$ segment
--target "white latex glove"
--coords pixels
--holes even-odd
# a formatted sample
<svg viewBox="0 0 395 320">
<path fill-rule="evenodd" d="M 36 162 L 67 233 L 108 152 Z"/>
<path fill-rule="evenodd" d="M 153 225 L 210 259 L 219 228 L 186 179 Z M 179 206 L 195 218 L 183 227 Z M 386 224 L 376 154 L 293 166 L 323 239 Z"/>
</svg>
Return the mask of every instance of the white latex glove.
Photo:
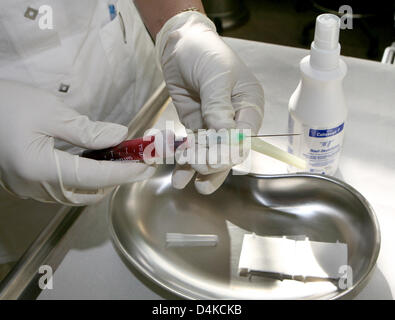
<svg viewBox="0 0 395 320">
<path fill-rule="evenodd" d="M 80 157 L 54 148 L 54 138 L 58 138 L 80 147 L 92 149 L 100 149 L 115 146 L 127 137 L 127 128 L 117 124 L 90 121 L 88 118 L 65 106 L 59 98 L 45 91 L 13 82 L 0 80 L 0 184 L 11 193 L 22 198 L 30 198 L 45 202 L 56 202 L 72 205 L 82 205 L 94 203 L 103 198 L 114 186 L 151 177 L 155 171 L 155 167 L 140 163 L 136 163 L 112 161 L 97 161 Z"/>
<path fill-rule="evenodd" d="M 156 37 L 156 44 L 157 58 L 161 65 L 168 89 L 181 121 L 186 127 L 194 131 L 200 128 L 218 129 L 227 128 L 237 128 L 250 129 L 252 134 L 257 134 L 262 122 L 264 101 L 263 89 L 253 74 L 234 52 L 223 41 L 216 32 L 215 25 L 204 15 L 197 12 L 185 12 L 177 15 L 168 20 Z M 213 192 L 222 184 L 229 172 L 232 165 L 227 166 L 219 173 L 217 168 L 211 171 L 204 166 L 191 166 L 187 164 L 182 166 L 176 166 L 172 181 L 174 187 L 180 189 L 185 187 L 195 174 L 195 169 L 198 173 L 195 182 L 195 187 L 201 194 L 209 194 Z"/>
</svg>

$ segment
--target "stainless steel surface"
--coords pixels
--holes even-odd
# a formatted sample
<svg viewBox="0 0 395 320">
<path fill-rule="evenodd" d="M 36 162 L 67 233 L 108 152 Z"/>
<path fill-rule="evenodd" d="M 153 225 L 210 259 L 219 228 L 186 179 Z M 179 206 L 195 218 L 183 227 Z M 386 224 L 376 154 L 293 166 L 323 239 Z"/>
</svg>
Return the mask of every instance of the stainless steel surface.
<svg viewBox="0 0 395 320">
<path fill-rule="evenodd" d="M 147 101 L 130 123 L 129 122 L 128 129 L 129 127 L 128 137 L 129 139 L 143 136 L 145 131 L 150 128 L 151 128 L 154 123 L 156 123 L 167 105 L 167 101 L 169 100 L 169 94 L 164 81 L 161 84 Z"/>
<path fill-rule="evenodd" d="M 357 293 L 366 282 L 376 262 L 380 246 L 380 233 L 378 223 L 371 207 L 361 195 L 350 186 L 336 179 L 324 176 L 304 174 L 229 176 L 224 186 L 210 196 L 199 195 L 194 189 L 193 184 L 184 190 L 177 190 L 171 187 L 172 166 L 162 166 L 153 179 L 120 187 L 113 196 L 110 208 L 110 226 L 115 245 L 128 262 L 153 281 L 181 297 L 196 299 L 333 299 Z M 342 241 L 348 245 L 348 261 L 353 273 L 353 287 L 343 291 L 335 284 L 327 281 L 315 282 L 282 281 L 257 277 L 247 278 L 239 276 L 237 269 L 243 235 L 252 232 L 264 236 L 291 236 L 306 235 L 311 240 L 329 242 Z M 167 232 L 210 234 L 215 234 L 219 236 L 218 246 L 210 248 L 166 248 L 165 236 Z"/>
<path fill-rule="evenodd" d="M 63 237 L 85 207 L 69 207 L 63 206 L 56 214 L 48 226 L 42 231 L 37 239 L 32 244 L 0 284 L 0 300 L 5 299 L 33 299 L 39 294 L 38 279 L 40 275 L 38 272 L 40 265 L 50 265 L 54 272 L 66 253 L 62 250 L 61 241 Z M 143 134 L 145 130 L 152 126 L 156 121 L 167 104 L 165 103 L 169 98 L 167 88 L 163 82 L 147 101 L 134 118 L 129 125 L 129 137 L 135 137 Z"/>
<path fill-rule="evenodd" d="M 68 229 L 74 222 L 82 211 L 84 207 L 74 207 L 72 208 L 64 206 L 54 216 L 51 222 L 42 232 L 16 264 L 11 271 L 0 284 L 0 300 L 21 299 L 27 298 L 28 299 L 34 298 L 39 293 L 38 280 L 40 275 L 38 272 L 41 265 L 50 265 L 54 270 L 61 258 L 61 253 L 54 250 Z"/>
</svg>

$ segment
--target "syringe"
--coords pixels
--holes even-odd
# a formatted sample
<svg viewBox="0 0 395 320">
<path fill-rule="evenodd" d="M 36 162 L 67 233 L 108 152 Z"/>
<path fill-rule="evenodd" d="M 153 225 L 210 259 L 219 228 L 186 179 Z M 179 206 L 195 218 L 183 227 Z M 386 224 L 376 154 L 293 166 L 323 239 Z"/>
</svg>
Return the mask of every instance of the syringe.
<svg viewBox="0 0 395 320">
<path fill-rule="evenodd" d="M 121 160 L 144 161 L 144 156 L 145 148 L 155 142 L 155 136 L 148 136 L 124 141 L 118 145 L 110 148 L 99 150 L 87 150 L 82 153 L 82 157 L 98 160 L 108 160 L 112 161 L 117 160 Z M 281 161 L 301 169 L 305 169 L 306 165 L 305 160 L 295 156 L 273 145 L 258 138 L 261 137 L 286 136 L 293 135 L 300 135 L 298 134 L 272 134 L 266 135 L 246 136 L 243 134 L 238 135 L 239 142 L 247 138 L 253 138 L 251 142 L 251 149 L 257 152 L 264 154 Z M 173 151 L 177 149 L 181 145 L 187 141 L 186 137 L 176 139 L 171 143 Z M 145 154 L 145 157 L 152 158 L 158 156 L 154 147 L 152 149 L 150 154 Z"/>
</svg>

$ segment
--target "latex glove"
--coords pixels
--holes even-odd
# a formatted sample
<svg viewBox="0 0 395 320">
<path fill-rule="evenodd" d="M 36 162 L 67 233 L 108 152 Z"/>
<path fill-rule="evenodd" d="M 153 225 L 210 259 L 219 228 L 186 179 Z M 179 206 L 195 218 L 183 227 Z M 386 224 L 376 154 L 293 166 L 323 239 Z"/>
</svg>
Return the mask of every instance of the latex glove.
<svg viewBox="0 0 395 320">
<path fill-rule="evenodd" d="M 156 44 L 157 58 L 161 65 L 168 89 L 181 121 L 186 127 L 194 131 L 200 128 L 220 129 L 225 128 L 241 128 L 250 129 L 252 134 L 257 133 L 262 123 L 264 98 L 263 89 L 253 74 L 234 52 L 226 45 L 216 32 L 215 26 L 205 15 L 195 12 L 183 12 L 168 20 L 156 37 Z M 206 170 L 200 170 L 198 166 L 187 165 L 177 166 L 173 174 L 172 184 L 176 188 L 184 188 L 193 177 L 196 169 L 198 173 L 195 182 L 195 187 L 201 194 L 209 194 L 213 192 L 222 184 L 229 172 L 232 165 L 222 168 L 221 172 Z"/>
<path fill-rule="evenodd" d="M 155 167 L 140 163 L 109 161 L 97 161 L 80 157 L 54 148 L 54 138 L 58 138 L 80 147 L 92 149 L 100 149 L 115 146 L 127 137 L 127 128 L 117 124 L 90 121 L 88 118 L 65 106 L 59 98 L 45 91 L 27 86 L 14 82 L 0 80 L 0 183 L 7 190 L 13 194 L 23 198 L 31 198 L 46 202 L 56 202 L 73 205 L 82 205 L 94 203 L 103 198 L 114 186 L 151 177 L 155 170 Z"/>
</svg>

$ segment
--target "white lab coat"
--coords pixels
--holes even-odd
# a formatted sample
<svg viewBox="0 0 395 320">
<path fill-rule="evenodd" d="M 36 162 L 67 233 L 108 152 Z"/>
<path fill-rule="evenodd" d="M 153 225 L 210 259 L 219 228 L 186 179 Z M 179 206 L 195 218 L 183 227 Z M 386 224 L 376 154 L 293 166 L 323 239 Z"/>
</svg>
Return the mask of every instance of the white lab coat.
<svg viewBox="0 0 395 320">
<path fill-rule="evenodd" d="M 127 125 L 147 99 L 162 81 L 161 73 L 155 62 L 154 53 L 154 46 L 131 0 L 1 0 L 0 21 L 0 79 L 14 80 L 47 90 L 62 98 L 65 104 L 94 120 L 107 121 Z M 39 227 L 25 227 L 21 229 L 20 221 L 35 221 L 30 210 L 31 200 L 17 200 L 8 196 L 0 187 L 0 264 L 17 258 L 36 234 Z M 34 16 L 42 5 L 50 5 L 53 13 L 53 29 L 42 30 L 39 25 L 40 13 Z M 115 4 L 117 16 L 111 21 L 108 5 Z M 61 142 L 56 142 L 59 148 L 71 150 L 71 146 Z M 31 11 L 33 17 L 25 17 Z M 24 241 L 20 241 L 20 236 L 24 236 Z"/>
</svg>

